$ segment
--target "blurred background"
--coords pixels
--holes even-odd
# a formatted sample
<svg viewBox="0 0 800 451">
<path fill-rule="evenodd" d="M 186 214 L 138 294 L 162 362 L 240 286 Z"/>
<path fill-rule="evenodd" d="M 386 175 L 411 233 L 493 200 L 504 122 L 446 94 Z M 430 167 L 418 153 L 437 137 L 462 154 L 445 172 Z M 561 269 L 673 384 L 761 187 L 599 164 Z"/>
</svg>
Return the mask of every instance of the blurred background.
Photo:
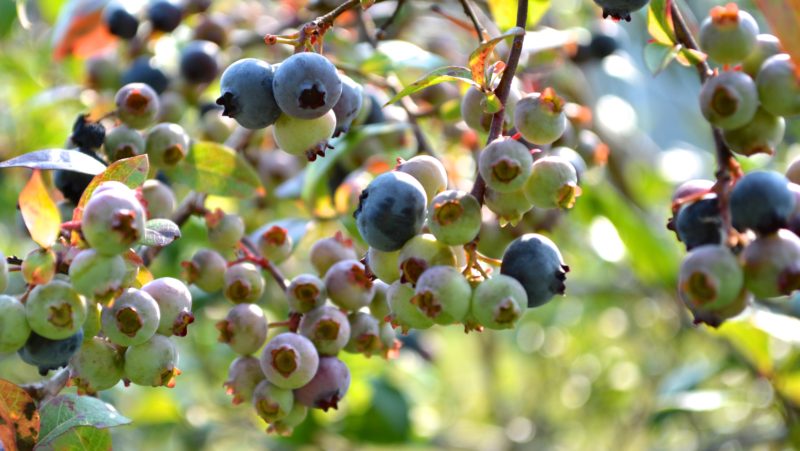
<svg viewBox="0 0 800 451">
<path fill-rule="evenodd" d="M 222 385 L 235 353 L 218 341 L 214 325 L 231 307 L 221 294 L 209 295 L 194 289 L 196 321 L 178 342 L 181 374 L 174 389 L 118 386 L 99 395 L 134 422 L 112 430 L 115 449 L 222 450 L 269 449 L 448 449 L 503 450 L 644 449 L 689 450 L 793 449 L 800 438 L 800 320 L 800 297 L 774 305 L 756 305 L 718 329 L 692 326 L 690 315 L 677 298 L 675 287 L 683 247 L 665 226 L 670 215 L 670 197 L 676 184 L 692 178 L 712 178 L 715 166 L 710 128 L 700 114 L 697 98 L 700 86 L 695 70 L 674 62 L 655 77 L 646 66 L 643 49 L 648 40 L 646 9 L 635 13 L 630 24 L 600 20 L 600 9 L 585 0 L 531 1 L 542 17 L 527 35 L 518 77 L 525 92 L 551 85 L 573 105 L 571 131 L 560 143 L 577 150 L 587 167 L 581 175 L 583 194 L 569 213 L 531 211 L 515 226 L 502 227 L 487 213 L 480 251 L 497 258 L 511 239 L 530 230 L 547 234 L 557 243 L 570 267 L 566 296 L 527 312 L 515 330 L 465 334 L 460 327 L 440 327 L 402 337 L 404 346 L 396 360 L 342 354 L 353 375 L 350 391 L 337 411 L 313 411 L 291 438 L 266 435 L 264 424 L 247 405 L 233 406 Z M 64 147 L 76 115 L 87 111 L 97 118 L 113 108 L 113 94 L 138 51 L 120 44 L 89 60 L 75 56 L 53 61 L 54 27 L 66 3 L 58 0 L 0 1 L 0 160 L 36 149 Z M 366 164 L 414 155 L 418 144 L 407 128 L 400 126 L 336 149 L 310 172 L 298 172 L 305 162 L 275 158 L 270 133 L 259 133 L 245 152 L 260 171 L 268 196 L 252 201 L 210 197 L 209 206 L 242 213 L 250 232 L 274 220 L 292 218 L 298 243 L 293 257 L 281 266 L 288 278 L 311 270 L 307 251 L 317 239 L 353 229 L 351 184 Z M 376 50 L 365 43 L 355 14 L 343 15 L 326 37 L 325 53 L 357 80 L 394 73 L 405 86 L 436 67 L 465 64 L 478 39 L 447 17 L 466 19 L 458 1 L 408 1 Z M 177 73 L 178 49 L 195 34 L 201 21 L 211 16 L 226 29 L 225 66 L 246 55 L 277 63 L 289 54 L 287 46 L 264 46 L 263 34 L 278 34 L 335 7 L 336 0 L 214 1 L 207 12 L 187 19 L 176 31 L 145 43 L 152 64 L 171 77 Z M 414 102 L 431 112 L 418 120 L 433 149 L 446 163 L 453 188 L 470 189 L 475 168 L 472 155 L 486 139 L 460 123 L 459 96 L 467 87 L 451 83 L 414 95 Z M 202 114 L 202 106 L 219 96 L 218 81 L 198 89 L 171 83 L 176 115 L 195 138 L 225 140 L 233 126 L 221 117 Z M 0 171 L 0 248 L 8 255 L 25 255 L 36 246 L 26 236 L 15 201 L 29 174 L 25 169 Z M 163 251 L 151 268 L 156 276 L 180 276 L 180 264 L 208 242 L 203 220 L 195 217 L 183 227 L 183 238 Z M 788 120 L 786 137 L 775 156 L 741 159 L 744 168 L 767 167 L 781 171 L 800 151 L 796 143 L 798 121 Z M 20 384 L 41 378 L 15 355 L 0 355 L 0 377 Z M 272 321 L 286 318 L 285 299 L 272 279 L 261 303 Z M 396 1 L 378 2 L 364 14 L 367 25 L 380 25 L 395 11 Z M 689 21 L 696 25 L 718 1 L 680 1 Z M 766 32 L 768 27 L 752 2 L 740 1 L 740 7 L 752 13 Z M 496 21 L 504 31 L 513 23 L 513 10 Z M 388 121 L 405 120 L 395 107 L 385 107 Z M 174 179 L 174 188 L 181 198 L 189 189 Z M 476 0 L 475 5 L 488 17 L 488 3 Z M 21 279 L 9 291 L 22 290 Z"/>
</svg>

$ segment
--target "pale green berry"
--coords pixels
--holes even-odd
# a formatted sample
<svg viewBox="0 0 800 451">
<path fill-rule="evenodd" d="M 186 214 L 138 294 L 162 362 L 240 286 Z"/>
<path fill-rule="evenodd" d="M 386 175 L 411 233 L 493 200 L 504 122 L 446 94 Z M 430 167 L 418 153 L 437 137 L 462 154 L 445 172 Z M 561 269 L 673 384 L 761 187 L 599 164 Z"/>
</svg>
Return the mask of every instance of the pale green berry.
<svg viewBox="0 0 800 451">
<path fill-rule="evenodd" d="M 25 306 L 16 299 L 7 295 L 0 295 L 0 354 L 15 352 L 24 346 L 31 332 L 27 319 Z"/>
<path fill-rule="evenodd" d="M 53 340 L 60 340 L 70 337 L 80 330 L 86 318 L 87 312 L 85 300 L 65 281 L 55 280 L 47 284 L 36 286 L 29 294 L 25 307 L 28 323 L 32 331 L 43 337 Z"/>
<path fill-rule="evenodd" d="M 124 258 L 118 254 L 109 256 L 100 254 L 94 249 L 86 249 L 76 255 L 69 266 L 69 275 L 73 288 L 79 293 L 91 299 L 97 298 L 101 299 L 120 289 L 127 270 Z"/>
<path fill-rule="evenodd" d="M 180 372 L 177 367 L 178 361 L 178 354 L 173 343 L 169 338 L 159 334 L 155 334 L 148 340 L 143 343 L 128 347 L 124 356 L 124 372 L 125 378 L 138 385 L 156 387 L 165 386 L 171 388 L 175 386 L 175 378 Z"/>
</svg>

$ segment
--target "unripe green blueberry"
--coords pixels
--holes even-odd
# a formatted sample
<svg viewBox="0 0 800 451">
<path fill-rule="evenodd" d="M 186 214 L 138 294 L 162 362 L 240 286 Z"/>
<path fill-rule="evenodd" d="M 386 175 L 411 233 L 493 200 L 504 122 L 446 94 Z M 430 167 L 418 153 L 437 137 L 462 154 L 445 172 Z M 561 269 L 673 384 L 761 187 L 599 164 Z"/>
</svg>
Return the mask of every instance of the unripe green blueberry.
<svg viewBox="0 0 800 451">
<path fill-rule="evenodd" d="M 754 79 L 755 79 L 762 65 L 770 57 L 782 53 L 782 49 L 779 39 L 770 34 L 762 34 L 758 35 L 754 49 L 750 53 L 742 62 L 742 71 Z"/>
<path fill-rule="evenodd" d="M 166 122 L 177 123 L 181 121 L 184 115 L 189 108 L 185 96 L 181 93 L 173 91 L 167 91 L 160 94 L 160 110 L 157 118 L 157 122 Z"/>
<path fill-rule="evenodd" d="M 29 284 L 34 285 L 46 284 L 52 280 L 56 271 L 56 255 L 51 249 L 37 248 L 30 252 L 23 261 L 21 267 L 21 272 L 25 281 Z"/>
<path fill-rule="evenodd" d="M 704 245 L 692 249 L 682 262 L 679 275 L 678 289 L 683 300 L 692 311 L 700 310 L 710 312 L 716 311 L 728 306 L 738 298 L 744 285 L 744 274 L 740 263 L 727 246 L 719 245 Z"/>
<path fill-rule="evenodd" d="M 533 164 L 530 176 L 526 182 L 524 188 L 525 195 L 532 204 L 539 208 L 555 208 L 568 209 L 573 207 L 577 197 L 581 195 L 581 190 L 577 183 L 577 174 L 573 165 L 563 158 L 554 156 L 547 156 L 538 160 Z"/>
<path fill-rule="evenodd" d="M 146 150 L 146 143 L 145 139 L 140 132 L 123 124 L 122 124 L 107 132 L 105 136 L 103 148 L 106 155 L 111 162 L 139 155 L 144 154 Z"/>
<path fill-rule="evenodd" d="M 227 252 L 237 247 L 245 232 L 245 227 L 244 222 L 241 216 L 234 214 L 225 214 L 218 210 L 205 216 L 208 229 L 208 235 L 209 241 L 212 247 L 221 252 Z"/>
<path fill-rule="evenodd" d="M 24 346 L 31 332 L 27 319 L 25 306 L 16 299 L 7 295 L 0 295 L 0 354 L 10 353 L 15 352 Z"/>
<path fill-rule="evenodd" d="M 225 297 L 235 303 L 250 303 L 258 301 L 264 292 L 265 286 L 265 281 L 259 269 L 253 264 L 249 262 L 241 262 L 228 267 L 224 275 L 224 293 Z"/>
<path fill-rule="evenodd" d="M 383 346 L 380 335 L 380 321 L 373 316 L 363 312 L 356 312 L 349 315 L 348 319 L 350 324 L 350 337 L 344 349 L 348 352 L 363 354 L 368 357 L 382 350 Z"/>
<path fill-rule="evenodd" d="M 329 140 L 333 135 L 336 125 L 336 117 L 333 111 L 331 110 L 319 117 L 312 119 L 301 119 L 283 113 L 275 123 L 273 129 L 273 134 L 275 141 L 281 149 L 293 155 L 304 156 L 310 161 L 314 161 L 318 155 L 324 157 Z"/>
<path fill-rule="evenodd" d="M 789 55 L 783 53 L 771 57 L 764 61 L 755 79 L 762 108 L 776 116 L 794 116 L 800 114 L 800 78 L 797 74 L 795 64 Z"/>
<path fill-rule="evenodd" d="M 428 210 L 428 224 L 431 231 L 438 241 L 451 246 L 462 245 L 469 242 L 477 236 L 480 230 L 481 220 L 481 206 L 475 197 L 469 193 L 462 191 L 451 190 L 440 193 L 433 199 Z"/>
<path fill-rule="evenodd" d="M 533 93 L 525 96 L 517 103 L 514 115 L 514 125 L 526 140 L 534 144 L 541 145 L 549 144 L 557 140 L 565 132 L 567 125 L 567 119 L 563 109 L 564 102 L 552 88 L 547 88 L 540 93 Z"/>
<path fill-rule="evenodd" d="M 295 401 L 311 408 L 318 408 L 326 411 L 331 408 L 338 409 L 338 403 L 346 394 L 349 388 L 350 382 L 350 373 L 348 368 L 342 361 L 335 357 L 320 357 L 318 369 L 312 380 L 307 384 L 295 390 Z"/>
<path fill-rule="evenodd" d="M 177 279 L 169 277 L 163 277 L 151 281 L 144 285 L 141 289 L 151 295 L 159 305 L 160 319 L 157 333 L 167 336 L 173 335 L 180 336 L 186 336 L 188 325 L 195 321 L 192 312 L 192 297 L 191 293 L 184 283 Z"/>
<path fill-rule="evenodd" d="M 286 228 L 275 225 L 271 227 L 258 237 L 257 245 L 260 251 L 262 256 L 277 264 L 281 263 L 290 256 L 293 248 L 293 241 Z"/>
<path fill-rule="evenodd" d="M 127 271 L 125 261 L 121 255 L 106 256 L 99 253 L 94 249 L 85 249 L 78 253 L 73 259 L 69 267 L 69 275 L 73 288 L 79 293 L 90 299 L 103 298 L 117 291 L 122 287 L 122 283 Z"/>
<path fill-rule="evenodd" d="M 281 388 L 290 389 L 300 388 L 308 383 L 316 374 L 319 363 L 319 356 L 313 344 L 308 338 L 296 333 L 286 332 L 273 337 L 263 349 L 260 360 L 262 370 L 269 381 Z"/>
<path fill-rule="evenodd" d="M 218 341 L 229 345 L 234 352 L 243 355 L 248 355 L 257 352 L 266 341 L 268 328 L 268 322 L 263 311 L 258 305 L 252 304 L 238 304 L 231 309 L 225 319 L 217 323 L 216 326 L 220 333 Z"/>
<path fill-rule="evenodd" d="M 344 309 L 354 311 L 366 306 L 370 303 L 374 294 L 374 289 L 372 281 L 366 272 L 365 266 L 356 260 L 344 260 L 334 264 L 327 272 L 324 278 L 326 289 L 329 297 L 334 304 Z"/>
<path fill-rule="evenodd" d="M 493 115 L 485 112 L 485 107 L 487 96 L 478 88 L 471 86 L 465 93 L 462 99 L 460 108 L 462 118 L 471 129 L 481 132 L 488 133 L 490 129 Z M 518 79 L 514 77 L 506 102 L 504 115 L 506 123 L 511 123 L 517 103 L 522 98 L 522 94 L 519 88 L 520 83 Z"/>
<path fill-rule="evenodd" d="M 223 384 L 226 388 L 227 393 L 233 396 L 232 403 L 236 405 L 252 400 L 254 390 L 259 383 L 266 379 L 260 365 L 258 358 L 251 356 L 240 356 L 233 361 L 229 367 L 227 380 Z"/>
<path fill-rule="evenodd" d="M 107 340 L 100 337 L 93 337 L 84 341 L 79 350 L 70 360 L 72 382 L 84 393 L 94 393 L 112 388 L 120 381 L 123 375 L 124 365 L 123 356 L 118 348 Z"/>
<path fill-rule="evenodd" d="M 426 193 L 428 203 L 435 196 L 447 188 L 448 178 L 447 173 L 441 161 L 434 157 L 427 155 L 417 155 L 406 161 L 400 161 L 395 170 L 407 173 L 415 178 L 423 187 Z"/>
<path fill-rule="evenodd" d="M 787 230 L 783 229 L 776 233 L 760 237 L 755 240 L 746 247 L 742 253 L 744 264 L 745 286 L 755 296 L 762 299 L 775 297 L 789 294 L 800 287 L 800 238 Z"/>
<path fill-rule="evenodd" d="M 102 306 L 100 302 L 92 301 L 87 301 L 87 316 L 83 325 L 83 333 L 86 338 L 90 338 L 96 336 L 101 333 L 102 327 L 101 319 L 102 313 Z"/>
<path fill-rule="evenodd" d="M 548 150 L 548 155 L 563 158 L 570 162 L 576 170 L 579 184 L 581 179 L 588 168 L 583 156 L 575 150 L 569 147 L 563 146 L 559 146 Z"/>
<path fill-rule="evenodd" d="M 25 306 L 27 320 L 32 331 L 45 338 L 52 340 L 60 340 L 68 338 L 81 330 L 87 314 L 86 301 L 73 289 L 69 283 L 59 280 L 54 280 L 48 284 L 36 286 L 28 296 Z"/>
<path fill-rule="evenodd" d="M 320 275 L 326 274 L 330 267 L 337 262 L 344 260 L 358 260 L 358 257 L 353 247 L 353 242 L 349 239 L 345 238 L 341 232 L 337 232 L 335 236 L 319 240 L 313 244 L 309 252 L 311 263 Z"/>
<path fill-rule="evenodd" d="M 174 388 L 176 376 L 180 374 L 178 367 L 178 354 L 173 343 L 169 338 L 159 334 L 155 334 L 148 340 L 143 343 L 129 346 L 124 354 L 124 372 L 125 378 L 138 385 L 157 387 L 164 386 Z"/>
<path fill-rule="evenodd" d="M 739 9 L 735 3 L 730 3 L 725 6 L 717 6 L 711 9 L 709 16 L 701 24 L 699 34 L 699 44 L 701 49 L 714 61 L 721 64 L 733 64 L 741 62 L 750 54 L 755 47 L 759 28 L 754 18 L 748 13 Z"/>
<path fill-rule="evenodd" d="M 131 83 L 124 86 L 118 90 L 115 97 L 115 101 L 117 109 L 117 115 L 122 122 L 131 127 L 137 129 L 142 129 L 147 127 L 154 122 L 158 114 L 160 107 L 160 103 L 157 93 L 148 85 L 141 83 Z"/>
<path fill-rule="evenodd" d="M 478 169 L 487 186 L 499 192 L 511 192 L 521 188 L 530 174 L 533 161 L 532 155 L 525 145 L 516 140 L 506 137 L 501 137 L 491 142 L 481 151 L 478 160 Z"/>
<path fill-rule="evenodd" d="M 744 311 L 752 298 L 752 295 L 744 286 L 738 296 L 730 303 L 723 307 L 715 309 L 706 309 L 701 306 L 696 306 L 684 297 L 684 293 L 679 291 L 679 295 L 684 303 L 690 310 L 694 317 L 694 324 L 699 324 L 703 323 L 715 328 L 720 326 L 725 320 L 735 317 Z"/>
<path fill-rule="evenodd" d="M 335 307 L 323 305 L 303 315 L 299 324 L 298 333 L 310 339 L 315 346 L 320 355 L 336 355 L 347 344 L 350 337 L 350 324 L 347 316 Z"/>
<path fill-rule="evenodd" d="M 292 390 L 279 387 L 264 379 L 255 387 L 252 398 L 252 402 L 256 412 L 264 421 L 271 423 L 278 421 L 288 416 L 294 404 L 294 396 Z"/>
<path fill-rule="evenodd" d="M 309 274 L 301 274 L 293 279 L 287 287 L 286 292 L 289 307 L 290 311 L 298 313 L 306 313 L 322 306 L 325 302 L 327 296 L 324 282 L 317 277 Z"/>
<path fill-rule="evenodd" d="M 436 323 L 445 325 L 463 321 L 469 309 L 472 289 L 469 283 L 459 270 L 451 266 L 433 266 L 422 273 L 417 282 L 414 297 L 409 301 Z"/>
<path fill-rule="evenodd" d="M 126 191 L 114 189 L 110 189 L 93 193 L 84 210 L 81 226 L 82 233 L 87 243 L 99 253 L 103 255 L 116 255 L 125 251 L 144 237 L 145 227 L 145 213 L 141 204 L 130 190 Z"/>
<path fill-rule="evenodd" d="M 149 219 L 163 218 L 167 219 L 171 218 L 175 210 L 177 201 L 175 195 L 170 187 L 158 180 L 151 179 L 144 182 L 142 186 L 142 196 L 146 204 L 146 210 Z"/>
<path fill-rule="evenodd" d="M 421 330 L 429 328 L 434 324 L 433 320 L 426 315 L 414 304 L 411 301 L 415 294 L 414 288 L 409 284 L 405 284 L 398 281 L 391 284 L 387 292 L 387 297 L 391 309 L 392 321 L 393 324 L 400 327 L 403 333 L 407 333 L 409 329 L 416 329 Z"/>
<path fill-rule="evenodd" d="M 699 97 L 701 111 L 703 115 L 711 124 L 723 129 L 734 129 L 744 126 L 752 120 L 758 107 L 758 95 L 755 83 L 748 75 L 737 71 L 726 71 L 708 79 L 703 85 Z"/>
<path fill-rule="evenodd" d="M 770 155 L 774 154 L 776 147 L 783 140 L 785 129 L 785 118 L 774 115 L 759 107 L 751 121 L 742 127 L 732 130 L 723 130 L 723 136 L 725 141 L 732 150 L 737 153 L 743 155 L 748 156 L 760 153 L 764 153 Z"/>
<path fill-rule="evenodd" d="M 115 299 L 111 305 L 103 309 L 101 319 L 103 331 L 112 342 L 121 346 L 131 346 L 144 343 L 155 334 L 160 322 L 160 312 L 157 303 L 150 294 L 141 290 L 131 288 L 124 291 L 120 296 Z"/>
<path fill-rule="evenodd" d="M 513 328 L 521 317 L 527 307 L 527 295 L 523 286 L 514 278 L 500 274 L 496 274 L 480 283 L 473 292 L 471 307 L 471 314 L 479 324 L 490 329 L 506 329 Z"/>
<path fill-rule="evenodd" d="M 208 249 L 201 249 L 196 252 L 190 261 L 183 262 L 184 272 L 184 276 L 188 283 L 192 283 L 207 293 L 212 293 L 222 289 L 224 285 L 224 276 L 227 270 L 227 262 L 218 252 Z"/>
<path fill-rule="evenodd" d="M 389 285 L 379 280 L 373 282 L 375 289 L 375 293 L 369 307 L 370 314 L 380 321 L 384 321 L 392 313 L 388 301 L 388 297 L 387 297 Z"/>
<path fill-rule="evenodd" d="M 422 273 L 432 266 L 442 265 L 449 266 L 455 266 L 456 262 L 456 257 L 452 249 L 445 244 L 440 242 L 431 234 L 422 234 L 415 236 L 404 245 L 400 252 L 398 260 L 400 270 L 402 274 L 402 281 L 415 284 Z"/>
<path fill-rule="evenodd" d="M 173 123 L 160 123 L 151 128 L 148 132 L 146 140 L 146 150 L 151 166 L 158 168 L 169 168 L 174 166 L 184 159 L 189 152 L 190 142 L 190 138 L 181 125 Z"/>
<path fill-rule="evenodd" d="M 524 189 L 506 193 L 501 193 L 488 188 L 484 195 L 484 201 L 487 208 L 498 216 L 501 226 L 505 226 L 506 224 L 517 225 L 522 218 L 524 214 L 533 208 L 533 205 L 526 195 Z"/>
<path fill-rule="evenodd" d="M 400 251 L 394 251 L 386 252 L 378 250 L 369 246 L 366 256 L 367 265 L 372 273 L 382 281 L 386 283 L 391 283 L 400 278 L 399 260 Z"/>
<path fill-rule="evenodd" d="M 299 403 L 294 403 L 292 409 L 287 416 L 270 424 L 267 430 L 270 433 L 276 433 L 285 436 L 291 435 L 295 427 L 299 426 L 305 419 L 307 415 L 308 409 L 307 407 Z"/>
</svg>

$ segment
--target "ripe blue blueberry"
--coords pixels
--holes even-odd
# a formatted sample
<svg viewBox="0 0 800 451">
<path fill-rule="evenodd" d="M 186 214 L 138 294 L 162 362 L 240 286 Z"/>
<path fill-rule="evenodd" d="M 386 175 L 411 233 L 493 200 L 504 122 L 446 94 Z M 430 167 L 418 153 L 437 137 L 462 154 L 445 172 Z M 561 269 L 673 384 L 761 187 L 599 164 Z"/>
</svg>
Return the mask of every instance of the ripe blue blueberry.
<svg viewBox="0 0 800 451">
<path fill-rule="evenodd" d="M 339 99 L 333 108 L 336 118 L 337 125 L 336 126 L 337 133 L 342 132 L 346 132 L 360 111 L 363 101 L 363 87 L 346 75 L 340 74 L 339 76 L 342 82 L 342 92 Z"/>
<path fill-rule="evenodd" d="M 280 108 L 285 114 L 302 119 L 312 119 L 320 117 L 332 109 L 339 99 L 342 93 L 342 82 L 333 64 L 326 58 L 319 54 L 311 52 L 295 53 L 282 62 L 275 72 L 273 80 L 273 90 L 275 98 Z"/>
<path fill-rule="evenodd" d="M 146 143 L 144 137 L 136 130 L 125 125 L 119 125 L 106 133 L 103 148 L 106 155 L 110 161 L 116 161 L 120 159 L 127 158 L 143 154 L 146 148 Z"/>
<path fill-rule="evenodd" d="M 126 71 L 122 74 L 121 83 L 124 85 L 132 83 L 142 83 L 149 86 L 158 94 L 163 94 L 169 85 L 170 81 L 165 72 L 155 65 L 153 59 L 149 56 L 145 55 L 137 58 Z"/>
<path fill-rule="evenodd" d="M 164 32 L 170 32 L 176 29 L 180 23 L 182 18 L 182 10 L 177 4 L 167 0 L 156 0 L 150 4 L 147 10 L 147 16 L 152 25 L 153 29 Z"/>
<path fill-rule="evenodd" d="M 306 313 L 323 305 L 326 298 L 326 290 L 324 282 L 314 275 L 308 274 L 302 274 L 292 279 L 286 290 L 287 299 L 290 310 L 297 313 Z"/>
<path fill-rule="evenodd" d="M 741 231 L 750 229 L 762 234 L 772 233 L 785 226 L 796 205 L 796 198 L 794 194 L 789 188 L 789 180 L 783 175 L 774 171 L 754 171 L 746 174 L 738 180 L 731 192 L 729 203 L 732 223 L 734 227 Z"/>
<path fill-rule="evenodd" d="M 281 388 L 273 384 L 266 380 L 262 380 L 254 389 L 252 398 L 252 402 L 256 412 L 264 421 L 271 423 L 278 421 L 286 417 L 292 410 L 294 403 L 293 393 L 290 389 Z"/>
<path fill-rule="evenodd" d="M 570 269 L 564 262 L 560 252 L 555 244 L 548 237 L 531 233 L 522 236 L 514 240 L 507 248 L 502 258 L 501 273 L 515 278 L 525 289 L 528 299 L 528 307 L 536 307 L 544 304 L 557 294 L 563 295 L 565 291 L 566 274 Z"/>
<path fill-rule="evenodd" d="M 64 339 L 56 340 L 52 340 L 41 336 L 33 332 L 30 335 L 24 346 L 18 350 L 18 354 L 24 362 L 37 367 L 40 375 L 44 376 L 50 370 L 67 366 L 69 360 L 77 351 L 80 347 L 84 337 L 83 331 L 79 330 L 75 334 Z"/>
<path fill-rule="evenodd" d="M 715 194 L 708 194 L 701 199 L 681 207 L 675 221 L 675 226 L 678 237 L 684 244 L 688 251 L 703 244 L 720 244 L 725 236 L 718 200 Z"/>
<path fill-rule="evenodd" d="M 446 325 L 463 321 L 469 311 L 472 289 L 469 283 L 459 270 L 451 266 L 433 266 L 424 271 L 417 281 L 414 295 L 410 302 L 436 323 Z"/>
<path fill-rule="evenodd" d="M 218 252 L 207 249 L 200 249 L 194 255 L 190 261 L 183 262 L 184 272 L 184 277 L 188 283 L 194 284 L 202 290 L 208 293 L 213 293 L 223 288 L 224 284 L 224 275 L 227 269 L 227 262 Z"/>
<path fill-rule="evenodd" d="M 233 118 L 242 126 L 249 129 L 257 129 L 266 127 L 275 123 L 281 113 L 273 95 L 272 84 L 275 69 L 267 63 L 253 58 L 247 58 L 236 61 L 223 72 L 220 82 L 221 97 L 217 99 L 216 103 L 224 107 L 223 115 Z"/>
<path fill-rule="evenodd" d="M 139 23 L 138 19 L 121 4 L 117 2 L 111 2 L 103 9 L 103 20 L 110 33 L 121 38 L 128 40 L 132 39 L 136 34 L 138 29 Z"/>
<path fill-rule="evenodd" d="M 596 4 L 603 9 L 603 18 L 610 17 L 615 20 L 624 20 L 630 22 L 631 18 L 630 14 L 640 9 L 646 5 L 649 0 L 594 0 Z"/>
</svg>

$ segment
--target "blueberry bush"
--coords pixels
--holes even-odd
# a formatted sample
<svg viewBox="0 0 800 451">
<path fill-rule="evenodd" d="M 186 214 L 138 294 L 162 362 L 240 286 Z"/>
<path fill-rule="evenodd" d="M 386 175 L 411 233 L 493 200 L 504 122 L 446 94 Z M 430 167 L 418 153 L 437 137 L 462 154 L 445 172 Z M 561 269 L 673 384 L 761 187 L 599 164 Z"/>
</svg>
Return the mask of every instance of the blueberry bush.
<svg viewBox="0 0 800 451">
<path fill-rule="evenodd" d="M 0 2 L 0 359 L 0 450 L 221 449 L 792 449 L 800 447 L 800 124 L 800 2 L 793 0 L 712 1 L 656 0 L 269 0 L 89 0 Z"/>
</svg>

